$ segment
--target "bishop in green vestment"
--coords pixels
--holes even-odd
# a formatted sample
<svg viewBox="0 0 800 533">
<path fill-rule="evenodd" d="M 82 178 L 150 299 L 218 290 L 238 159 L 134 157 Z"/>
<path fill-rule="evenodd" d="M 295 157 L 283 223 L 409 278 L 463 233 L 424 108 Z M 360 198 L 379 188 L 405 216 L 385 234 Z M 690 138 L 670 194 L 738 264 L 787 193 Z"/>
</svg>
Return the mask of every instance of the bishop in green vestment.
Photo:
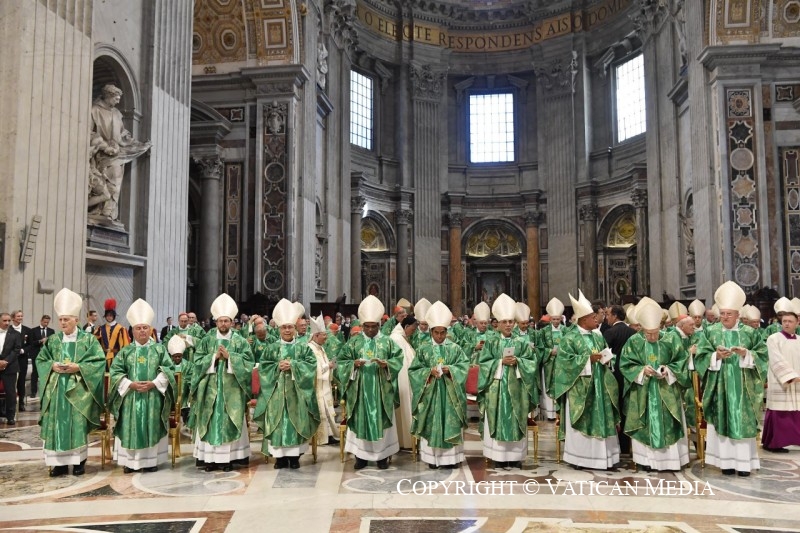
<svg viewBox="0 0 800 533">
<path fill-rule="evenodd" d="M 465 460 L 463 446 L 463 431 L 467 426 L 465 385 L 470 361 L 459 346 L 447 338 L 448 327 L 452 317 L 451 311 L 441 302 L 436 302 L 428 310 L 424 319 L 430 325 L 431 341 L 420 346 L 409 369 L 409 377 L 412 390 L 412 434 L 419 438 L 420 458 L 432 468 L 454 468 Z"/>
<path fill-rule="evenodd" d="M 624 432 L 632 438 L 632 453 L 635 463 L 649 469 L 678 471 L 689 462 L 688 441 L 686 437 L 682 392 L 691 382 L 687 365 L 688 355 L 676 335 L 659 331 L 662 311 L 657 303 L 648 301 L 644 306 L 637 307 L 636 316 L 643 330 L 628 339 L 620 356 L 620 370 L 625 379 L 624 397 L 626 412 Z"/>
<path fill-rule="evenodd" d="M 758 432 L 758 426 L 768 368 L 768 358 L 765 344 L 752 328 L 739 322 L 739 311 L 744 305 L 746 298 L 744 291 L 730 280 L 718 288 L 715 294 L 715 300 L 720 310 L 720 321 L 706 327 L 704 336 L 698 346 L 694 363 L 703 380 L 703 406 L 707 427 L 706 463 L 719 467 L 724 475 L 731 475 L 735 472 L 744 477 L 760 467 L 755 438 Z"/>
<path fill-rule="evenodd" d="M 151 306 L 142 299 L 137 299 L 128 310 L 126 316 L 132 327 L 134 342 L 123 348 L 113 360 L 110 371 L 109 409 L 116 422 L 114 429 L 115 438 L 114 455 L 119 465 L 123 466 L 125 474 L 136 471 L 155 472 L 158 464 L 167 460 L 169 421 L 170 411 L 175 408 L 176 388 L 172 359 L 163 345 L 152 341 L 150 332 L 155 313 Z"/>
<path fill-rule="evenodd" d="M 554 367 L 554 379 L 553 396 L 559 404 L 561 419 L 558 438 L 564 440 L 564 461 L 578 467 L 604 470 L 612 467 L 619 462 L 620 449 L 616 427 L 620 421 L 620 411 L 617 382 L 612 370 L 615 358 L 598 329 L 599 320 L 590 303 L 579 290 L 579 300 L 570 296 L 577 323 L 561 340 Z"/>
<path fill-rule="evenodd" d="M 210 330 L 197 346 L 193 363 L 191 396 L 195 403 L 191 408 L 196 438 L 194 453 L 198 466 L 205 466 L 206 471 L 213 471 L 221 467 L 225 471 L 231 471 L 234 462 L 242 464 L 249 462 L 250 450 L 249 433 L 245 420 L 245 409 L 251 396 L 254 361 L 251 347 L 245 339 L 232 331 L 233 317 L 237 316 L 238 309 L 234 301 L 224 292 L 212 303 L 211 310 L 218 326 Z"/>
<path fill-rule="evenodd" d="M 558 410 L 558 406 L 553 397 L 553 390 L 554 384 L 553 380 L 555 363 L 559 346 L 562 338 L 566 333 L 566 328 L 562 327 L 562 321 L 564 310 L 564 305 L 559 299 L 554 297 L 546 305 L 547 317 L 550 323 L 538 331 L 537 345 L 541 371 L 541 387 L 540 404 L 548 420 L 555 420 Z"/>
<path fill-rule="evenodd" d="M 69 465 L 73 465 L 73 475 L 83 475 L 87 455 L 88 433 L 100 427 L 100 414 L 105 403 L 103 379 L 106 365 L 105 354 L 95 336 L 81 330 L 77 327 L 82 305 L 82 297 L 64 287 L 54 298 L 54 308 L 61 331 L 55 335 L 50 336 L 36 358 L 41 396 L 40 432 L 44 445 L 45 464 L 51 468 L 50 475 L 54 477 L 67 474 Z"/>
<path fill-rule="evenodd" d="M 280 341 L 267 345 L 261 353 L 259 365 L 260 392 L 253 418 L 263 433 L 262 453 L 276 457 L 275 468 L 299 468 L 299 456 L 308 450 L 308 443 L 316 431 L 319 424 L 319 413 L 314 385 L 317 367 L 316 358 L 307 343 L 296 342 L 297 307 L 283 298 L 274 309 L 273 316 L 280 329 Z"/>
<path fill-rule="evenodd" d="M 515 302 L 504 293 L 496 298 L 491 311 L 498 320 L 499 334 L 492 335 L 485 343 L 479 355 L 478 399 L 481 416 L 480 430 L 483 442 L 483 455 L 494 461 L 496 468 L 521 468 L 521 463 L 527 454 L 527 422 L 530 412 L 538 403 L 539 396 L 538 357 L 527 340 L 511 335 L 515 324 L 516 309 Z"/>
<path fill-rule="evenodd" d="M 400 450 L 394 419 L 395 409 L 400 405 L 397 387 L 397 376 L 403 364 L 403 352 L 392 339 L 379 333 L 380 320 L 384 312 L 383 304 L 370 294 L 359 306 L 358 314 L 363 333 L 354 336 L 341 348 L 337 361 L 337 368 L 345 402 L 347 427 L 345 450 L 356 457 L 354 468 L 358 470 L 367 466 L 368 461 L 376 461 L 379 469 L 388 469 L 388 458 Z"/>
</svg>

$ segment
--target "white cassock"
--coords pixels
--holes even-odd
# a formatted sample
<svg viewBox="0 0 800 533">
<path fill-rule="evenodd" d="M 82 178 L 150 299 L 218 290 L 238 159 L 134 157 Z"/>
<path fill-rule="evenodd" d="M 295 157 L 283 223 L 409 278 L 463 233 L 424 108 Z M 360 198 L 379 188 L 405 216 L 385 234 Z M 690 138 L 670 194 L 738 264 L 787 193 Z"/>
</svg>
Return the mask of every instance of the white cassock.
<svg viewBox="0 0 800 533">
<path fill-rule="evenodd" d="M 137 470 L 144 468 L 152 468 L 163 462 L 167 462 L 168 440 L 168 435 L 166 435 L 155 445 L 147 448 L 139 449 L 128 449 L 123 447 L 119 438 L 115 436 L 113 458 L 121 466 Z M 163 396 L 167 389 L 169 382 L 164 373 L 159 373 L 153 382 L 156 388 Z M 127 395 L 132 381 L 125 376 L 120 382 L 118 389 L 119 394 L 123 398 Z"/>
<path fill-rule="evenodd" d="M 233 461 L 249 458 L 251 454 L 248 426 L 246 416 L 243 417 L 241 434 L 240 438 L 234 441 L 220 445 L 214 446 L 201 440 L 199 436 L 195 432 L 195 444 L 193 455 L 196 458 L 207 463 L 229 463 Z M 208 375 L 216 373 L 215 362 L 213 359 L 207 371 Z M 217 332 L 217 339 L 231 339 L 231 332 L 224 336 Z M 227 365 L 226 372 L 232 374 L 234 373 L 229 359 Z"/>
<path fill-rule="evenodd" d="M 612 467 L 619 462 L 620 447 L 617 435 L 604 438 L 590 437 L 572 428 L 570 418 L 569 400 L 567 398 L 563 415 L 565 427 L 565 435 L 563 459 L 567 463 L 585 468 L 605 470 Z M 604 355 L 601 361 L 604 365 L 612 359 L 613 353 L 607 348 L 600 353 Z M 579 376 L 592 376 L 592 364 L 590 359 Z M 578 327 L 579 332 L 583 334 L 588 331 Z"/>
<path fill-rule="evenodd" d="M 526 459 L 527 455 L 527 433 L 520 441 L 501 441 L 491 438 L 488 422 L 488 416 L 484 416 L 483 441 L 483 456 L 497 462 L 520 462 Z M 506 366 L 500 363 L 493 379 L 501 380 L 503 376 L 503 372 Z M 518 368 L 514 367 L 507 367 L 512 368 L 516 371 L 516 378 L 520 380 L 520 374 Z"/>
<path fill-rule="evenodd" d="M 391 333 L 390 338 L 402 349 L 404 358 L 402 367 L 397 377 L 400 406 L 396 411 L 396 416 L 395 416 L 398 440 L 401 448 L 412 448 L 413 438 L 411 434 L 412 414 L 411 404 L 412 400 L 412 393 L 408 374 L 408 370 L 415 357 L 415 351 L 410 345 L 405 337 L 402 325 L 398 324 Z"/>
<path fill-rule="evenodd" d="M 684 436 L 671 445 L 664 448 L 656 449 L 639 442 L 635 438 L 631 438 L 633 459 L 636 464 L 648 466 L 652 469 L 662 471 L 668 470 L 673 471 L 680 471 L 684 465 L 689 464 L 689 450 L 685 415 L 681 409 L 682 425 Z M 665 366 L 667 383 L 671 386 L 677 381 L 673 372 Z M 642 370 L 635 381 L 639 385 L 643 385 L 644 379 L 644 370 Z"/>
<path fill-rule="evenodd" d="M 327 443 L 329 437 L 337 435 L 338 428 L 335 411 L 331 386 L 331 375 L 332 373 L 329 360 L 325 352 L 324 348 L 312 340 L 308 344 L 315 356 L 317 361 L 317 370 L 315 386 L 318 405 L 320 413 L 320 424 L 316 434 L 318 444 L 323 445 Z"/>
<path fill-rule="evenodd" d="M 705 453 L 705 459 L 706 463 L 724 470 L 732 469 L 741 472 L 749 472 L 760 467 L 756 441 L 755 437 L 742 439 L 733 439 L 717 434 L 714 425 L 709 422 L 707 426 L 707 441 Z M 744 357 L 738 357 L 740 368 L 754 368 L 754 362 L 752 354 L 749 349 Z M 716 350 L 711 355 L 711 364 L 708 371 L 720 371 L 722 362 L 717 357 Z"/>
<path fill-rule="evenodd" d="M 59 451 L 44 449 L 45 466 L 61 466 L 78 465 L 87 459 L 88 453 L 88 445 L 86 445 L 75 449 L 64 451 Z M 77 331 L 70 335 L 64 334 L 62 343 L 76 342 L 77 338 Z"/>
</svg>

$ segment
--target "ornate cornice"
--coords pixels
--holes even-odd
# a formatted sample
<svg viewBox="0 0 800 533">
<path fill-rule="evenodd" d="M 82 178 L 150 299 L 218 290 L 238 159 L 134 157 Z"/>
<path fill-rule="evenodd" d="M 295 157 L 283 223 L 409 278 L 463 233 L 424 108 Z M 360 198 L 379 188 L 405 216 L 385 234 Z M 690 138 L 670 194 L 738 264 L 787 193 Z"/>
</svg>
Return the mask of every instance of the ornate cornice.
<svg viewBox="0 0 800 533">
<path fill-rule="evenodd" d="M 578 72 L 578 62 L 577 51 L 572 50 L 570 58 L 558 59 L 552 60 L 549 66 L 535 68 L 535 72 L 538 80 L 547 92 L 558 93 L 566 93 L 575 94 L 576 79 Z"/>
</svg>

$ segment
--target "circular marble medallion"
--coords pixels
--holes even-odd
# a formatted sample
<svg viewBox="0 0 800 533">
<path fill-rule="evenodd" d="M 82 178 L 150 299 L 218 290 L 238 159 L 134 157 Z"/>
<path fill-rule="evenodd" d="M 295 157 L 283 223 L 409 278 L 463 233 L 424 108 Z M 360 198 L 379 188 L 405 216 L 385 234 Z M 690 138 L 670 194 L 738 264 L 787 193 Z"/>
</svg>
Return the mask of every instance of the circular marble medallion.
<svg viewBox="0 0 800 533">
<path fill-rule="evenodd" d="M 756 266 L 750 263 L 744 263 L 737 266 L 735 273 L 736 281 L 743 286 L 753 286 L 759 281 L 759 272 Z"/>
<path fill-rule="evenodd" d="M 752 151 L 746 148 L 737 148 L 731 152 L 730 159 L 731 166 L 736 170 L 741 171 L 748 170 L 753 167 L 754 161 L 754 156 Z"/>
</svg>

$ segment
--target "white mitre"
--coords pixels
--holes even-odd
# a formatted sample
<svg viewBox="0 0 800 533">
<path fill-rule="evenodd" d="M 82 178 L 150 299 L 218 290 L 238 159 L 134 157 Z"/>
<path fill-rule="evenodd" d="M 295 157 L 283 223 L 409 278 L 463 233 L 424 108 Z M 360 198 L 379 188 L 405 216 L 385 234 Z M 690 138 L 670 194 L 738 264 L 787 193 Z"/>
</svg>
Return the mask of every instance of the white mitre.
<svg viewBox="0 0 800 533">
<path fill-rule="evenodd" d="M 660 306 L 651 300 L 650 302 L 646 301 L 644 305 L 641 306 L 637 305 L 636 312 L 636 318 L 643 329 L 650 330 L 655 330 L 660 329 L 663 312 Z"/>
<path fill-rule="evenodd" d="M 563 303 L 559 299 L 554 297 L 547 303 L 546 308 L 547 314 L 552 317 L 554 316 L 559 317 L 563 316 L 565 307 Z"/>
<path fill-rule="evenodd" d="M 358 308 L 358 318 L 361 324 L 370 323 L 380 323 L 381 319 L 385 313 L 384 305 L 381 303 L 379 299 L 372 295 L 368 295 L 361 303 Z"/>
<path fill-rule="evenodd" d="M 678 316 L 683 315 L 688 315 L 688 310 L 685 305 L 678 301 L 676 301 L 669 307 L 668 312 L 670 320 L 675 320 Z"/>
<path fill-rule="evenodd" d="M 80 317 L 83 303 L 80 295 L 66 288 L 62 288 L 55 296 L 53 305 L 56 316 L 69 316 Z"/>
<path fill-rule="evenodd" d="M 424 318 L 428 324 L 430 329 L 440 327 L 449 328 L 452 318 L 452 312 L 445 304 L 440 301 L 438 301 L 430 306 Z M 417 309 L 415 305 L 415 312 Z"/>
<path fill-rule="evenodd" d="M 579 296 L 577 300 L 570 294 L 568 294 L 574 311 L 573 317 L 577 320 L 581 318 L 590 314 L 594 313 L 591 302 L 584 296 L 581 290 L 578 291 Z"/>
<path fill-rule="evenodd" d="M 706 309 L 705 305 L 699 300 L 695 299 L 689 304 L 688 311 L 690 316 L 704 316 Z"/>
<path fill-rule="evenodd" d="M 215 320 L 221 317 L 227 317 L 232 320 L 238 315 L 238 307 L 233 299 L 227 293 L 221 293 L 212 303 L 210 309 L 212 316 Z"/>
<path fill-rule="evenodd" d="M 275 321 L 277 328 L 285 325 L 290 325 L 295 326 L 298 318 L 298 313 L 299 309 L 291 302 L 283 297 L 276 305 L 272 313 L 272 319 Z"/>
<path fill-rule="evenodd" d="M 745 304 L 746 300 L 746 294 L 739 285 L 732 281 L 727 281 L 720 286 L 716 291 L 714 295 L 715 302 L 720 310 L 725 310 L 740 311 Z"/>
<path fill-rule="evenodd" d="M 184 353 L 187 346 L 186 342 L 178 335 L 173 335 L 168 343 L 167 348 L 169 354 Z"/>
<path fill-rule="evenodd" d="M 792 301 L 785 297 L 780 297 L 775 303 L 773 307 L 775 313 L 786 312 L 794 312 L 792 304 Z"/>
<path fill-rule="evenodd" d="M 324 322 L 324 317 L 321 313 L 317 318 L 309 318 L 310 334 L 312 336 L 318 333 L 323 333 L 327 332 Z"/>
<path fill-rule="evenodd" d="M 155 316 L 155 312 L 151 306 L 144 300 L 140 298 L 133 302 L 127 311 L 126 317 L 130 325 L 133 326 L 145 324 L 151 326 L 152 326 Z"/>
<path fill-rule="evenodd" d="M 428 311 L 432 305 L 430 301 L 425 298 L 422 298 L 413 306 L 414 314 L 418 321 L 422 322 L 426 322 L 426 316 Z"/>
<path fill-rule="evenodd" d="M 474 316 L 476 320 L 481 321 L 489 321 L 491 317 L 491 310 L 486 302 L 481 302 L 476 305 L 473 311 Z"/>
<path fill-rule="evenodd" d="M 502 293 L 495 299 L 491 310 L 492 314 L 498 321 L 505 320 L 515 320 L 516 305 L 514 300 L 504 293 Z"/>
<path fill-rule="evenodd" d="M 529 322 L 531 317 L 530 316 L 530 307 L 526 304 L 522 302 L 516 302 L 515 307 L 515 318 L 517 322 Z"/>
</svg>

